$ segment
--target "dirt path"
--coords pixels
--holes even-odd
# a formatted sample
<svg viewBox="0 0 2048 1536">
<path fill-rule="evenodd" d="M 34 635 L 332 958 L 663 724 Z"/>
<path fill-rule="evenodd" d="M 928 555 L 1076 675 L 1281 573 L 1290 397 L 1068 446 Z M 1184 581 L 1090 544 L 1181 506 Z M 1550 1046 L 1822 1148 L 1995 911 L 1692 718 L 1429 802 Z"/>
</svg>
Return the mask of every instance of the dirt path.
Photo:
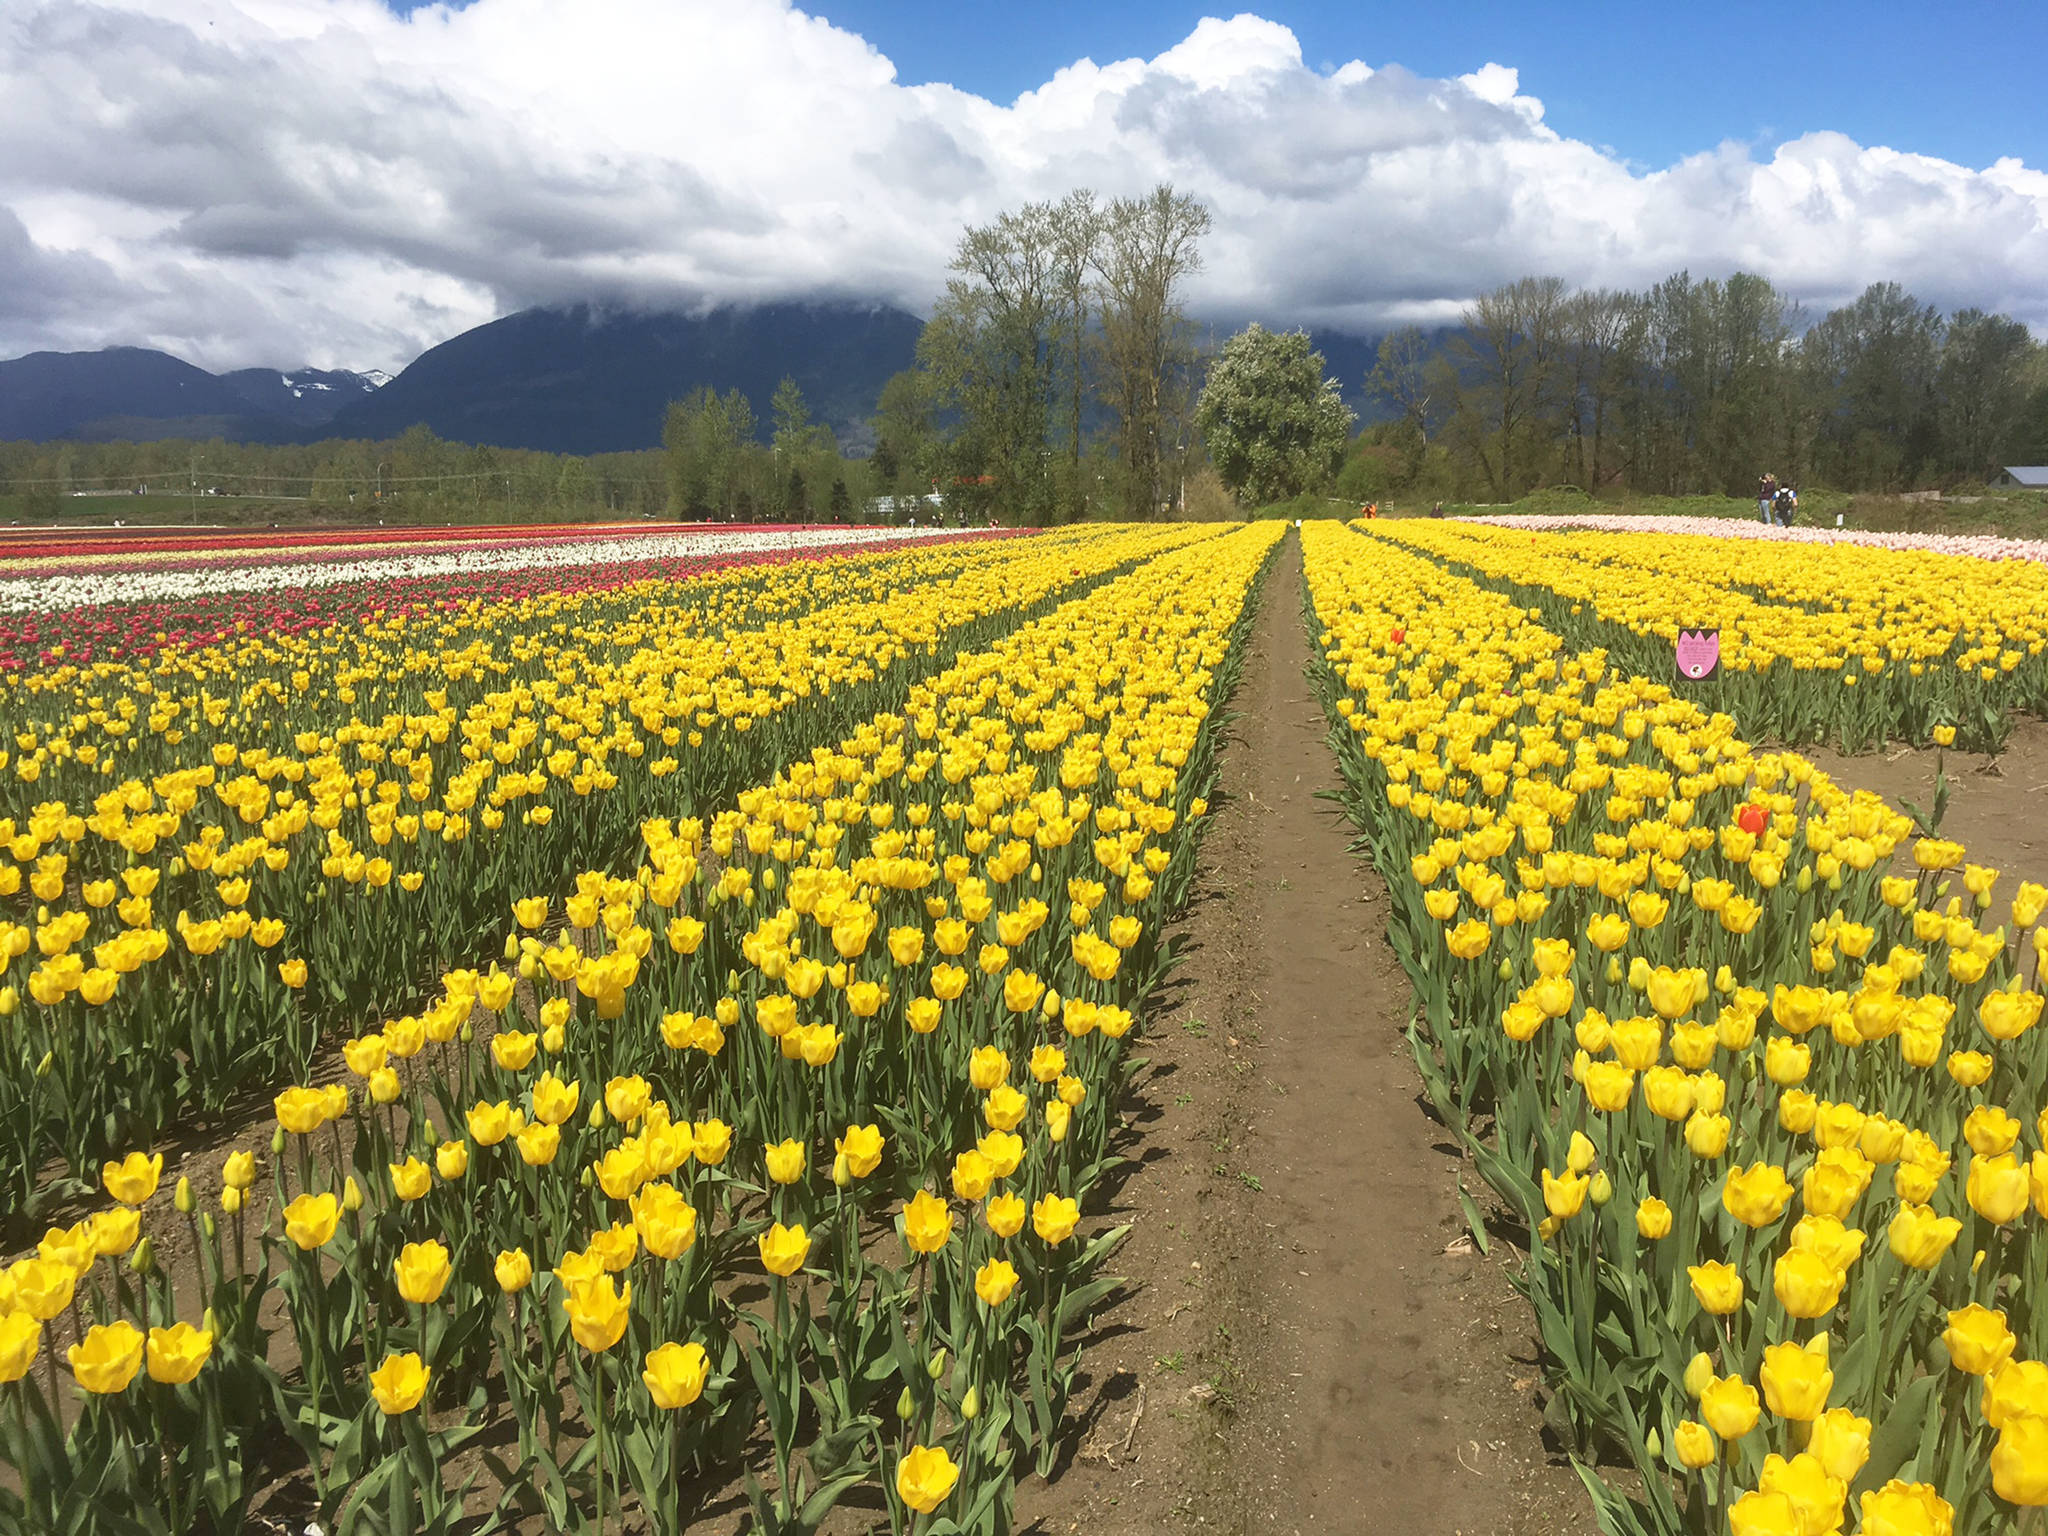
<svg viewBox="0 0 2048 1536">
<path fill-rule="evenodd" d="M 1401 1532 L 1405 1536 L 1516 1536 L 1593 1530 L 1584 1489 L 1543 1447 L 1529 1316 L 1499 1262 L 1470 1253 L 1455 1193 L 1460 1161 L 1418 1103 L 1419 1085 L 1402 1038 L 1409 989 L 1383 937 L 1385 886 L 1350 853 L 1348 823 L 1317 793 L 1338 786 L 1322 715 L 1307 684 L 1299 543 L 1291 540 L 1268 577 L 1203 857 L 1204 877 L 1183 932 L 1192 951 L 1144 1048 L 1153 1063 L 1137 1084 L 1129 1119 L 1142 1161 L 1120 1189 L 1118 1219 L 1136 1223 L 1119 1265 L 1138 1285 L 1090 1350 L 1093 1399 L 1079 1454 L 1051 1488 L 1031 1482 L 1020 1492 L 1019 1517 L 1035 1531 Z"/>
<path fill-rule="evenodd" d="M 2014 890 L 2022 879 L 2048 883 L 2048 721 L 2021 719 L 1997 757 L 1903 747 L 1852 757 L 1816 747 L 1806 754 L 1845 787 L 1871 789 L 1896 806 L 1902 798 L 1931 808 L 1938 758 L 1950 781 L 1950 800 L 1940 832 L 1963 843 L 1972 861 L 2000 868 L 1990 928 L 2005 917 Z"/>
</svg>

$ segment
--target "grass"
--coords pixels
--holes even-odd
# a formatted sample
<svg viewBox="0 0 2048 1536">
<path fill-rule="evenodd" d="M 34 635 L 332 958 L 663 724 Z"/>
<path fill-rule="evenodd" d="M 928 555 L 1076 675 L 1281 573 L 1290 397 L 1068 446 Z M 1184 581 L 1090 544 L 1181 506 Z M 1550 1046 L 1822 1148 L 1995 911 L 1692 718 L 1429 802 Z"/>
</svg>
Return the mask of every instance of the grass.
<svg viewBox="0 0 2048 1536">
<path fill-rule="evenodd" d="M 1848 493 L 1818 488 L 1801 492 L 1797 526 L 1830 527 L 1839 513 L 1846 528 L 1880 532 L 1991 534 L 2020 538 L 2048 538 L 2048 493 L 1991 489 L 1947 495 L 1936 502 L 1870 493 Z M 1590 512 L 1613 515 L 1676 516 L 1753 520 L 1757 513 L 1752 499 L 1709 495 L 1594 498 L 1572 487 L 1535 492 L 1512 503 L 1495 505 L 1447 504 L 1446 514 L 1555 515 Z M 1414 515 L 1428 509 L 1403 506 L 1395 515 Z"/>
</svg>

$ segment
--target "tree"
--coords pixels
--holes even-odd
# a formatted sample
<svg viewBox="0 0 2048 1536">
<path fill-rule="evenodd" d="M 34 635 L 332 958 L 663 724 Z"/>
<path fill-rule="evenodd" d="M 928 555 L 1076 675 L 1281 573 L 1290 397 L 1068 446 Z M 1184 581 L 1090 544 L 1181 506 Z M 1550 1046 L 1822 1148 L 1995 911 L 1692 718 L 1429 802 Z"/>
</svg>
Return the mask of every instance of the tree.
<svg viewBox="0 0 2048 1536">
<path fill-rule="evenodd" d="M 1263 505 L 1326 486 L 1342 458 L 1355 416 L 1340 398 L 1337 382 L 1324 376 L 1325 361 L 1304 332 L 1273 333 L 1254 323 L 1227 341 L 1212 366 L 1194 414 L 1210 458 L 1230 492 L 1242 505 Z"/>
<path fill-rule="evenodd" d="M 1116 418 L 1116 447 L 1125 515 L 1146 519 L 1157 515 L 1165 499 L 1162 472 L 1175 439 L 1173 376 L 1191 361 L 1188 328 L 1182 305 L 1182 285 L 1201 268 L 1200 241 L 1212 226 L 1206 205 L 1161 183 L 1146 197 L 1116 199 L 1108 208 L 1095 258 L 1102 353 L 1106 369 L 1107 404 Z"/>
<path fill-rule="evenodd" d="M 1048 522 L 1054 509 L 1048 437 L 1052 406 L 1052 362 L 1057 316 L 1054 206 L 1041 203 L 1000 215 L 995 223 L 965 231 L 951 264 L 954 275 L 919 340 L 919 358 L 936 401 L 958 413 L 959 428 L 954 445 L 954 478 L 992 479 L 996 502 L 1022 522 Z"/>
<path fill-rule="evenodd" d="M 1425 373 L 1431 350 L 1420 328 L 1410 325 L 1389 333 L 1379 343 L 1374 368 L 1364 383 L 1368 395 L 1392 408 L 1423 445 L 1427 445 L 1436 416 L 1433 395 Z"/>
<path fill-rule="evenodd" d="M 1071 520 L 1084 514 L 1088 499 L 1082 468 L 1084 407 L 1087 385 L 1091 273 L 1103 229 L 1103 216 L 1090 189 L 1077 189 L 1052 208 L 1049 217 L 1053 264 L 1054 328 L 1053 386 L 1061 393 L 1066 459 L 1061 496 L 1065 516 Z"/>
<path fill-rule="evenodd" d="M 670 516 L 733 515 L 750 478 L 745 452 L 755 446 L 752 407 L 737 389 L 721 396 L 708 387 L 700 387 L 684 400 L 670 404 L 664 424 L 665 465 Z"/>
<path fill-rule="evenodd" d="M 1605 476 L 1607 436 L 1622 391 L 1637 367 L 1647 328 L 1643 307 L 1636 295 L 1606 289 L 1574 295 L 1567 305 L 1565 320 L 1571 375 L 1570 393 L 1571 427 L 1579 484 L 1589 492 L 1596 491 Z"/>
<path fill-rule="evenodd" d="M 1974 477 L 1988 475 L 2014 442 L 2026 405 L 2030 368 L 2037 350 L 2026 325 L 2016 320 L 1970 308 L 1950 316 L 1935 381 L 1936 410 L 1943 444 L 1942 455 L 1948 467 Z"/>
<path fill-rule="evenodd" d="M 1452 393 L 1456 407 L 1451 425 L 1477 460 L 1497 501 L 1510 501 L 1524 489 L 1545 412 L 1555 398 L 1557 366 L 1562 346 L 1565 284 L 1555 277 L 1523 279 L 1481 296 L 1463 315 L 1463 328 L 1449 346 L 1450 370 L 1432 376 Z"/>
</svg>

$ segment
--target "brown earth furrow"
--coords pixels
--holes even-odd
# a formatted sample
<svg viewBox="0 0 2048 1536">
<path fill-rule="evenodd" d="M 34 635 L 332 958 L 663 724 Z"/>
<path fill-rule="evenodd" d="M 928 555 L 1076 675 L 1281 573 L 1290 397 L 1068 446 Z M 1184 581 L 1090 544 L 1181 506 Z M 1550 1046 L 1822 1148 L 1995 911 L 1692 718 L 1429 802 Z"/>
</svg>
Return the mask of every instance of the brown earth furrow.
<svg viewBox="0 0 2048 1536">
<path fill-rule="evenodd" d="M 1502 1259 L 1469 1252 L 1455 1189 L 1462 1162 L 1419 1103 L 1419 1084 L 1403 1036 L 1410 990 L 1384 938 L 1385 886 L 1348 848 L 1349 824 L 1321 793 L 1339 787 L 1324 718 L 1308 684 L 1299 541 L 1290 539 L 1267 578 L 1203 856 L 1203 878 L 1183 930 L 1189 953 L 1152 1025 L 1130 1115 L 1143 1161 L 1120 1189 L 1118 1219 L 1136 1223 L 1119 1265 L 1136 1283 L 1088 1358 L 1097 1396 L 1077 1458 L 1052 1487 L 1027 1483 L 1018 1510 L 1033 1531 L 1389 1532 L 1409 1536 L 1501 1536 L 1593 1530 L 1590 1504 L 1575 1475 L 1544 1448 L 1528 1310 L 1510 1287 Z"/>
</svg>

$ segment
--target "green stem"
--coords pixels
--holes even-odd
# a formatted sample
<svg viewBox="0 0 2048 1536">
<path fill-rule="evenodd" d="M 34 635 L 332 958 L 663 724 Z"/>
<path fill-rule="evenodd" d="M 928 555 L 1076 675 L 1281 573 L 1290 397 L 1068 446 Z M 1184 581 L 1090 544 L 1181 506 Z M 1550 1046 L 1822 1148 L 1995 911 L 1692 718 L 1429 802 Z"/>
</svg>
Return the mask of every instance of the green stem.
<svg viewBox="0 0 2048 1536">
<path fill-rule="evenodd" d="M 594 1356 L 593 1365 L 595 1380 L 595 1429 L 597 1448 L 597 1495 L 596 1522 L 599 1536 L 603 1536 L 606 1469 L 605 1420 L 604 1399 L 605 1352 L 599 1351 Z"/>
</svg>

